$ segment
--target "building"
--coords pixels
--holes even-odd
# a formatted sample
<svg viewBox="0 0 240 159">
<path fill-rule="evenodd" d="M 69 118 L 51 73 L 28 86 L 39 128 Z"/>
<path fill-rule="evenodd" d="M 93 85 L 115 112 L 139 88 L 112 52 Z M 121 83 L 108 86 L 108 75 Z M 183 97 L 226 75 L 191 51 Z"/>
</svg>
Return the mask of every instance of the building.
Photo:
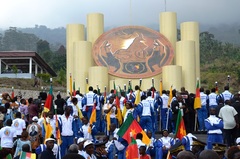
<svg viewBox="0 0 240 159">
<path fill-rule="evenodd" d="M 46 73 L 50 74 L 50 76 L 54 77 L 58 76 L 57 75 L 52 69 L 36 52 L 30 51 L 0 51 L 0 65 L 1 63 L 0 72 L 0 77 L 17 78 L 33 78 L 39 73 Z"/>
</svg>

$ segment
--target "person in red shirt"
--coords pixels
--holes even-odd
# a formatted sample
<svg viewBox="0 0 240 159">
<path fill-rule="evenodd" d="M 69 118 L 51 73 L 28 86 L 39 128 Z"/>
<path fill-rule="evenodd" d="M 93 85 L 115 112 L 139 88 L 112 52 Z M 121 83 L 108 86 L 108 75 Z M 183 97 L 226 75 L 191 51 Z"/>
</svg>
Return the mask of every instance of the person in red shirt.
<svg viewBox="0 0 240 159">
<path fill-rule="evenodd" d="M 143 145 L 139 147 L 139 149 L 140 159 L 151 159 L 151 156 L 147 154 L 146 153 L 146 145 Z"/>
</svg>

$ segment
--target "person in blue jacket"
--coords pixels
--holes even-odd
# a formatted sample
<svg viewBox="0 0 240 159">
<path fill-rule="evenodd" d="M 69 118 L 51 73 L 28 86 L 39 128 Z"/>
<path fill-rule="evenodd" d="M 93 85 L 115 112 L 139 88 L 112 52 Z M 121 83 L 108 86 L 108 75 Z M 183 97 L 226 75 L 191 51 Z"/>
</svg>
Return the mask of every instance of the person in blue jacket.
<svg viewBox="0 0 240 159">
<path fill-rule="evenodd" d="M 59 127 L 61 135 L 62 144 L 61 145 L 61 156 L 64 156 L 68 147 L 72 144 L 73 144 L 75 139 L 77 139 L 77 131 L 76 124 L 75 124 L 73 116 L 71 114 L 72 108 L 71 106 L 67 106 L 66 108 L 65 106 L 65 113 L 59 117 Z"/>
</svg>

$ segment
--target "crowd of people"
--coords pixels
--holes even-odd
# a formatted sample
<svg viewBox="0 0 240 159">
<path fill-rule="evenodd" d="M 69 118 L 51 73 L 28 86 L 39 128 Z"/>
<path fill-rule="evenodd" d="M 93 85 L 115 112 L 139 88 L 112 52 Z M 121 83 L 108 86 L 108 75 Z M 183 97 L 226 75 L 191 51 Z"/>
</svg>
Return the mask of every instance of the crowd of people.
<svg viewBox="0 0 240 159">
<path fill-rule="evenodd" d="M 136 142 L 138 149 L 138 157 L 141 159 L 148 159 L 152 158 L 161 159 L 165 159 L 169 157 L 183 159 L 202 159 L 211 157 L 214 158 L 225 158 L 234 159 L 240 157 L 240 150 L 238 146 L 240 143 L 239 132 L 240 102 L 240 95 L 230 93 L 229 86 L 224 86 L 224 92 L 218 94 L 213 87 L 211 91 L 200 88 L 200 93 L 201 107 L 194 108 L 195 94 L 189 93 L 182 87 L 180 91 L 174 90 L 163 90 L 157 93 L 154 87 L 150 88 L 146 91 L 142 91 L 137 84 L 134 90 L 130 89 L 121 91 L 119 97 L 115 90 L 111 90 L 109 94 L 105 96 L 91 86 L 89 88 L 88 93 L 82 95 L 80 91 L 71 92 L 68 97 L 63 98 L 59 92 L 56 97 L 52 99 L 53 106 L 47 111 L 45 110 L 47 98 L 47 93 L 41 92 L 38 97 L 25 99 L 21 96 L 17 96 L 13 98 L 7 93 L 2 93 L 2 97 L 0 109 L 0 136 L 1 142 L 0 157 L 5 158 L 11 156 L 14 158 L 20 158 L 23 152 L 35 154 L 36 158 L 45 159 L 56 159 L 60 158 L 69 159 L 74 158 L 97 159 L 125 159 L 129 155 L 126 153 L 129 143 L 118 132 L 123 122 L 125 122 L 130 115 L 138 122 L 144 132 L 136 132 Z M 176 123 L 178 119 L 179 110 L 181 112 L 185 127 L 186 135 L 181 138 L 176 138 Z M 191 133 L 194 131 L 198 133 L 207 134 L 207 141 L 201 141 Z M 145 133 L 151 142 L 147 144 L 143 141 L 144 135 Z M 96 112 L 96 119 L 92 121 L 94 109 Z M 159 139 L 156 134 L 159 132 L 163 133 Z M 140 99 L 138 102 L 138 95 Z"/>
</svg>

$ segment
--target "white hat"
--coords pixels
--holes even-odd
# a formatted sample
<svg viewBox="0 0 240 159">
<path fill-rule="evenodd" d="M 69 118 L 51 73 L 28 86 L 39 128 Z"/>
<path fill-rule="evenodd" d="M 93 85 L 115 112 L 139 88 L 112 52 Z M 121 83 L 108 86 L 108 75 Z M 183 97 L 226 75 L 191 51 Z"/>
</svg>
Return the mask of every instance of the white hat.
<svg viewBox="0 0 240 159">
<path fill-rule="evenodd" d="M 89 140 L 86 140 L 84 143 L 84 148 L 85 148 L 89 145 L 93 144 L 93 142 Z"/>
<path fill-rule="evenodd" d="M 38 122 L 38 117 L 36 116 L 35 115 L 32 119 L 32 121 Z"/>
<path fill-rule="evenodd" d="M 84 141 L 85 139 L 81 137 L 77 140 L 77 144 L 78 144 Z"/>
<path fill-rule="evenodd" d="M 240 138 L 239 136 L 236 140 L 236 144 L 238 145 L 239 144 L 240 146 L 239 142 L 240 144 Z"/>
<path fill-rule="evenodd" d="M 45 141 L 45 142 L 50 141 L 55 141 L 55 139 L 53 138 L 47 138 Z"/>
</svg>

